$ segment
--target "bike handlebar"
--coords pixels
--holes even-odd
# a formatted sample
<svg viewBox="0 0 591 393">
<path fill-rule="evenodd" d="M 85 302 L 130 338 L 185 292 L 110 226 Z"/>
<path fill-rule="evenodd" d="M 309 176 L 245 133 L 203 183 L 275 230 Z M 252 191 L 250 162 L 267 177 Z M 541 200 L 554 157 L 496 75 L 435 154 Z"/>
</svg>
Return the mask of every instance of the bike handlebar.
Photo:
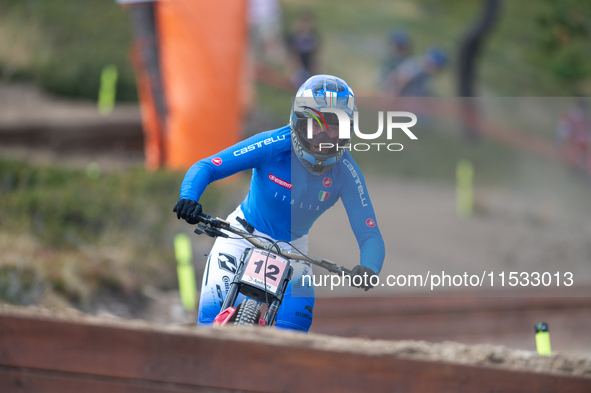
<svg viewBox="0 0 591 393">
<path fill-rule="evenodd" d="M 199 235 L 204 233 L 211 237 L 221 237 L 228 238 L 228 235 L 221 230 L 224 230 L 242 237 L 256 247 L 271 251 L 290 259 L 306 261 L 323 268 L 332 273 L 343 273 L 352 277 L 352 271 L 342 266 L 340 267 L 333 262 L 325 259 L 318 260 L 303 254 L 286 250 L 280 247 L 275 243 L 259 240 L 256 236 L 232 226 L 226 221 L 220 218 L 212 218 L 211 215 L 200 213 L 197 217 L 199 222 L 197 228 L 194 232 Z"/>
</svg>

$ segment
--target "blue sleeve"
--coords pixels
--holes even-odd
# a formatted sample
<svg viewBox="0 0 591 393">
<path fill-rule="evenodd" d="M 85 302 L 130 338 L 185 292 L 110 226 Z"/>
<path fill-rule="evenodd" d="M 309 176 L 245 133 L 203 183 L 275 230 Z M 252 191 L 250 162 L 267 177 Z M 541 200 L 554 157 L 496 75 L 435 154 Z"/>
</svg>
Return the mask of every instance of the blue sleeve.
<svg viewBox="0 0 591 393">
<path fill-rule="evenodd" d="M 346 209 L 349 221 L 359 246 L 360 250 L 360 264 L 371 269 L 379 274 L 381 270 L 385 256 L 385 245 L 378 226 L 374 211 L 363 176 L 357 165 L 349 154 L 345 154 L 338 164 L 342 163 L 341 170 L 342 180 L 344 185 L 341 189 L 341 198 Z"/>
<path fill-rule="evenodd" d="M 244 170 L 260 167 L 278 151 L 286 139 L 289 141 L 283 134 L 274 130 L 260 133 L 220 152 L 210 157 L 200 160 L 191 167 L 186 174 L 182 183 L 180 193 L 180 199 L 187 199 L 198 201 L 207 186 L 214 181 L 219 180 L 237 173 Z"/>
</svg>

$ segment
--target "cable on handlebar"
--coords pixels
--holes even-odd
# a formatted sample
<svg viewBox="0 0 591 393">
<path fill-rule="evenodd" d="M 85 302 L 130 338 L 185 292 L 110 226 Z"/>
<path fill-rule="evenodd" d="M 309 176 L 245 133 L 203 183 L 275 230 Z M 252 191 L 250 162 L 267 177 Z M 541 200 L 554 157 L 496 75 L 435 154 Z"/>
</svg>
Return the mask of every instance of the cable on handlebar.
<svg viewBox="0 0 591 393">
<path fill-rule="evenodd" d="M 289 241 L 271 239 L 265 236 L 242 233 L 242 231 L 237 232 L 227 221 L 216 218 L 212 218 L 212 216 L 201 213 L 197 216 L 198 221 L 204 223 L 204 225 L 198 225 L 198 229 L 195 230 L 195 233 L 200 234 L 204 233 L 211 237 L 215 237 L 220 236 L 225 238 L 237 240 L 244 239 L 260 239 L 265 241 L 271 245 L 268 251 L 273 252 L 274 248 L 281 255 L 281 248 L 279 247 L 279 243 L 283 243 L 289 245 L 294 250 L 309 261 L 324 268 L 330 272 L 335 273 L 342 272 L 348 275 L 351 275 L 351 270 L 338 266 L 332 262 L 323 260 L 320 264 L 306 254 L 302 252 Z M 240 233 L 240 237 L 231 237 L 221 230 L 226 230 L 231 233 Z M 265 263 L 265 272 L 266 270 L 266 261 Z M 266 287 L 266 278 L 265 280 L 265 289 Z"/>
</svg>

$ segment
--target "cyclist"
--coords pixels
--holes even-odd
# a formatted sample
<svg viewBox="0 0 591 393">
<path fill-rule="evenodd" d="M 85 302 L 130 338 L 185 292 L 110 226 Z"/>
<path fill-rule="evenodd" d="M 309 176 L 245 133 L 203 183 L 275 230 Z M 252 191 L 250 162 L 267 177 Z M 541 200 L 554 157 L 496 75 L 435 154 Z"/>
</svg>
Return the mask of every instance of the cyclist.
<svg viewBox="0 0 591 393">
<path fill-rule="evenodd" d="M 334 113 L 321 113 L 322 108 L 342 109 L 348 115 L 353 128 L 354 93 L 343 79 L 327 75 L 318 75 L 310 78 L 298 90 L 291 110 L 290 124 L 278 129 L 260 133 L 193 165 L 187 173 L 181 186 L 180 198 L 172 211 L 192 225 L 198 221 L 194 218 L 201 212 L 199 198 L 209 183 L 247 169 L 253 169 L 250 190 L 243 202 L 227 219 L 233 226 L 242 227 L 248 232 L 281 241 L 289 241 L 300 252 L 307 253 L 308 232 L 315 220 L 340 198 L 345 206 L 350 223 L 360 248 L 360 264 L 353 268 L 353 274 L 364 277 L 359 287 L 369 290 L 371 278 L 380 272 L 385 255 L 384 244 L 362 174 L 348 150 L 349 140 L 339 139 L 338 117 Z M 217 238 L 209 256 L 204 273 L 200 298 L 198 321 L 200 325 L 211 324 L 219 311 L 244 249 L 252 246 L 246 240 Z M 314 301 L 314 288 L 302 286 L 301 275 L 313 275 L 309 263 L 293 261 L 294 272 L 276 319 L 276 327 L 308 332 L 311 324 Z M 310 128 L 313 137 L 308 138 Z M 291 247 L 281 244 L 286 250 Z M 322 114 L 322 122 L 317 114 Z"/>
</svg>

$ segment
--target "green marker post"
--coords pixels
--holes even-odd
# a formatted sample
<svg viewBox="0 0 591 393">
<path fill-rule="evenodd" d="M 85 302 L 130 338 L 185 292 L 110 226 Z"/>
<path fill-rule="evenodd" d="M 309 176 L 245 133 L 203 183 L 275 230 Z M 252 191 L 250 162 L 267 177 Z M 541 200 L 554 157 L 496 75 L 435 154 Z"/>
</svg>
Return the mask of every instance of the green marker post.
<svg viewBox="0 0 591 393">
<path fill-rule="evenodd" d="M 189 311 L 194 311 L 196 307 L 196 288 L 195 273 L 192 263 L 192 251 L 189 237 L 183 233 L 175 235 L 174 242 L 175 254 L 177 261 L 177 271 L 181 301 L 185 309 Z"/>
<path fill-rule="evenodd" d="M 101 171 L 100 165 L 96 162 L 91 162 L 87 165 L 86 169 L 86 173 L 88 177 L 94 180 L 98 179 L 100 177 Z"/>
<path fill-rule="evenodd" d="M 464 218 L 471 217 L 473 210 L 473 166 L 468 160 L 461 160 L 457 165 L 456 172 L 457 188 L 456 192 L 457 204 L 457 215 Z"/>
<path fill-rule="evenodd" d="M 535 330 L 536 334 L 535 336 L 536 342 L 536 346 L 538 354 L 542 356 L 551 356 L 551 352 L 550 337 L 547 323 L 542 322 L 535 325 Z"/>
<path fill-rule="evenodd" d="M 116 65 L 109 65 L 104 67 L 101 73 L 101 79 L 99 91 L 98 104 L 98 109 L 101 115 L 108 115 L 112 110 L 114 106 L 116 94 L 116 86 L 118 75 L 118 71 Z"/>
</svg>

